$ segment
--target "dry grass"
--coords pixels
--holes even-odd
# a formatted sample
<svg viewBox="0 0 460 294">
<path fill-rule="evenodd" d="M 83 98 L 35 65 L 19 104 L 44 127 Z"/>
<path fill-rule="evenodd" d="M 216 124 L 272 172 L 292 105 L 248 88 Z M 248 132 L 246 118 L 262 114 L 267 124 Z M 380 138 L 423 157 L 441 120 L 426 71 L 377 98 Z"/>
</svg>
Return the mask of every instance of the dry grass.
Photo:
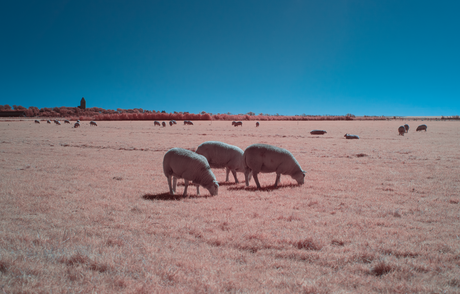
<svg viewBox="0 0 460 294">
<path fill-rule="evenodd" d="M 230 122 L 195 122 L 195 126 L 154 127 L 151 121 L 101 122 L 97 128 L 84 123 L 78 130 L 66 125 L 35 124 L 31 121 L 0 121 L 0 293 L 74 293 L 83 292 L 166 293 L 240 292 L 273 293 L 456 293 L 460 292 L 460 197 L 459 193 L 460 131 L 456 122 L 429 122 L 428 132 L 415 132 L 416 124 L 409 122 L 412 130 L 402 138 L 397 132 L 398 122 L 262 122 L 260 128 L 248 122 L 241 128 L 233 128 Z M 212 198 L 204 188 L 201 197 L 182 198 L 169 196 L 166 179 L 161 169 L 164 152 L 173 147 L 195 149 L 201 142 L 217 139 L 244 148 L 253 143 L 268 143 L 290 150 L 308 173 L 303 187 L 287 176 L 281 176 L 281 187 L 273 188 L 275 174 L 260 175 L 262 190 L 256 190 L 254 181 L 247 189 L 243 184 L 221 183 L 225 178 L 225 170 L 214 170 L 221 185 L 218 196 Z M 325 129 L 328 133 L 323 136 L 310 136 L 311 129 Z M 361 140 L 344 140 L 344 133 L 358 134 Z"/>
</svg>

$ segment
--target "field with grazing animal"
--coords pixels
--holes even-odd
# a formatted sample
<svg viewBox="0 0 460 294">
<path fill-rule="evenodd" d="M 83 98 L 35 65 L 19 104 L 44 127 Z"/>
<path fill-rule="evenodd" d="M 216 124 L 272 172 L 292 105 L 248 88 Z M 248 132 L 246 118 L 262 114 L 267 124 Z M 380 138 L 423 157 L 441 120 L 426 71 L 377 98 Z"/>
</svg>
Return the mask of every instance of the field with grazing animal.
<svg viewBox="0 0 460 294">
<path fill-rule="evenodd" d="M 239 127 L 233 127 L 231 121 L 193 121 L 193 125 L 155 126 L 153 121 L 98 121 L 95 128 L 85 121 L 77 128 L 72 124 L 37 123 L 31 120 L 0 120 L 0 293 L 222 293 L 460 293 L 460 128 L 458 122 L 432 121 L 263 121 L 258 128 L 254 122 L 245 122 Z M 226 182 L 226 169 L 211 169 L 219 183 L 218 196 L 212 196 L 203 187 L 198 197 L 195 187 L 189 187 L 188 197 L 182 197 L 185 182 L 179 179 L 176 195 L 170 195 L 167 179 L 163 171 L 163 157 L 170 148 L 179 147 L 194 151 L 205 141 L 221 141 L 244 149 L 255 143 L 269 144 L 289 150 L 306 173 L 303 186 L 288 175 L 281 175 L 279 186 L 275 187 L 276 173 L 259 173 L 261 189 L 257 189 L 253 178 L 246 188 L 243 173 L 237 172 L 238 184 L 232 177 Z M 407 123 L 411 127 L 403 136 L 399 135 L 398 127 Z M 343 134 L 356 134 L 360 140 L 347 140 Z M 324 135 L 310 135 L 311 130 L 325 130 Z M 428 125 L 427 131 L 415 131 L 420 124 Z"/>
</svg>

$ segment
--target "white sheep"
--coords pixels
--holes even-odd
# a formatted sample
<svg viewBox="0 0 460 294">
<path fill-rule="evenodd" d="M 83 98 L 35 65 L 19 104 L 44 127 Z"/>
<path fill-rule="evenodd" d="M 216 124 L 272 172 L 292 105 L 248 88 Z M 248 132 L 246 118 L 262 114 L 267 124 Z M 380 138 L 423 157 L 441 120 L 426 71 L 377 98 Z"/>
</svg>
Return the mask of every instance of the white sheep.
<svg viewBox="0 0 460 294">
<path fill-rule="evenodd" d="M 233 124 L 232 122 L 233 126 L 237 127 L 238 126 L 242 126 L 243 125 L 242 121 L 235 121 Z"/>
<path fill-rule="evenodd" d="M 280 174 L 289 175 L 299 183 L 297 184 L 303 184 L 306 172 L 302 170 L 299 164 L 293 155 L 288 150 L 274 146 L 265 144 L 253 144 L 246 148 L 244 152 L 245 176 L 246 186 L 249 186 L 250 176 L 251 171 L 258 189 L 261 188 L 258 178 L 258 173 L 267 173 L 276 172 L 276 178 L 274 187 L 277 187 L 280 181 Z"/>
<path fill-rule="evenodd" d="M 164 122 L 162 122 L 162 126 L 165 127 L 166 127 L 166 123 Z"/>
<path fill-rule="evenodd" d="M 259 122 L 256 122 L 256 127 L 259 127 L 260 123 L 259 125 Z"/>
<path fill-rule="evenodd" d="M 416 131 L 420 131 L 425 130 L 426 133 L 427 129 L 427 125 L 425 124 L 421 124 L 423 125 L 419 125 L 416 130 Z"/>
<path fill-rule="evenodd" d="M 154 126 L 161 126 L 160 122 L 156 121 L 154 121 Z"/>
<path fill-rule="evenodd" d="M 97 123 L 94 121 L 90 121 L 90 126 L 97 126 Z"/>
<path fill-rule="evenodd" d="M 69 120 L 65 120 L 64 123 L 70 124 L 70 121 Z"/>
<path fill-rule="evenodd" d="M 47 124 L 51 124 L 51 121 L 49 120 L 47 120 Z"/>
<path fill-rule="evenodd" d="M 399 135 L 405 136 L 404 135 L 405 131 L 406 131 L 404 126 L 399 126 L 398 129 Z"/>
<path fill-rule="evenodd" d="M 219 186 L 213 173 L 205 157 L 190 150 L 179 148 L 172 148 L 165 154 L 163 162 L 163 169 L 164 173 L 167 178 L 170 192 L 171 195 L 174 195 L 176 190 L 177 179 L 183 178 L 185 181 L 185 187 L 183 196 L 187 196 L 187 189 L 190 180 L 197 188 L 197 193 L 199 196 L 199 185 L 200 185 L 207 189 L 210 193 L 213 196 L 217 195 Z M 171 183 L 172 177 L 173 179 L 173 183 Z"/>
<path fill-rule="evenodd" d="M 324 130 L 313 130 L 309 133 L 312 135 L 322 135 L 328 132 Z"/>
<path fill-rule="evenodd" d="M 343 136 L 347 139 L 359 139 L 359 136 L 350 134 L 346 134 Z"/>
<path fill-rule="evenodd" d="M 174 124 L 176 124 L 178 123 L 174 120 L 170 121 Z"/>
<path fill-rule="evenodd" d="M 193 125 L 193 122 L 188 120 L 184 120 L 184 125 Z"/>
<path fill-rule="evenodd" d="M 61 125 L 60 121 L 55 121 L 56 125 Z"/>
<path fill-rule="evenodd" d="M 74 128 L 76 128 L 80 127 L 80 123 L 78 122 L 77 121 L 74 125 Z"/>
<path fill-rule="evenodd" d="M 171 121 L 169 121 L 169 125 L 172 126 L 174 123 Z"/>
<path fill-rule="evenodd" d="M 405 132 L 406 133 L 408 133 L 409 127 L 409 125 L 408 124 L 404 124 Z"/>
<path fill-rule="evenodd" d="M 226 181 L 229 182 L 229 174 L 231 170 L 235 180 L 235 183 L 239 183 L 236 172 L 240 172 L 244 173 L 245 169 L 243 158 L 244 151 L 236 146 L 216 141 L 208 141 L 198 146 L 196 153 L 204 156 L 207 160 L 211 168 L 226 168 Z"/>
<path fill-rule="evenodd" d="M 39 120 L 35 120 L 35 124 L 36 123 L 40 124 L 40 121 Z"/>
</svg>

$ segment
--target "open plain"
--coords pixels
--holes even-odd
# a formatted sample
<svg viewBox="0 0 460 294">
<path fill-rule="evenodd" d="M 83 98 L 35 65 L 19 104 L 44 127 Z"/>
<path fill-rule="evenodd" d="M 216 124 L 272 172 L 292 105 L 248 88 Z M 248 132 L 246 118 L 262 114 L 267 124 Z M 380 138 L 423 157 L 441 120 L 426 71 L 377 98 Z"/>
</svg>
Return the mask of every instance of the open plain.
<svg viewBox="0 0 460 294">
<path fill-rule="evenodd" d="M 35 124 L 33 120 L 2 120 L 0 124 L 0 293 L 168 293 L 294 293 L 460 293 L 460 130 L 458 122 L 430 121 L 298 121 L 262 122 L 257 129 L 253 121 L 244 121 L 242 127 L 233 127 L 229 121 L 195 121 L 193 126 L 185 126 L 181 120 L 176 126 L 154 127 L 153 121 L 99 121 L 96 128 L 85 121 L 80 128 L 72 128 L 73 124 Z M 262 189 L 256 190 L 254 180 L 245 188 L 243 173 L 239 173 L 240 184 L 225 181 L 225 170 L 213 170 L 220 184 L 218 196 L 211 197 L 205 188 L 198 198 L 195 187 L 189 187 L 190 197 L 170 196 L 162 167 L 163 156 L 172 146 L 195 150 L 199 144 L 212 140 L 225 142 L 244 149 L 254 143 L 271 144 L 289 150 L 307 173 L 304 185 L 299 186 L 289 176 L 281 176 L 281 185 L 274 189 L 275 174 L 260 174 Z M 410 124 L 410 131 L 404 136 L 398 136 L 398 125 Z M 424 123 L 428 125 L 428 132 L 415 132 L 416 126 Z M 344 133 L 360 135 L 360 140 L 345 140 Z M 312 129 L 325 129 L 326 135 L 309 135 Z M 179 196 L 185 187 L 178 185 Z"/>
</svg>

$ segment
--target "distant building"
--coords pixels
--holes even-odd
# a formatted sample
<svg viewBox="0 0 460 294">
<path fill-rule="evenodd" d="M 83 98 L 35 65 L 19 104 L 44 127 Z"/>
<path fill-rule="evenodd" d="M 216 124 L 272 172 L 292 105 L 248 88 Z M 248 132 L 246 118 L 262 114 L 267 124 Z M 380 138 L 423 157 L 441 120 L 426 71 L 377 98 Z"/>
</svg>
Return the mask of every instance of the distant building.
<svg viewBox="0 0 460 294">
<path fill-rule="evenodd" d="M 85 110 L 86 108 L 86 102 L 84 97 L 82 97 L 80 104 L 80 106 L 78 106 L 80 109 Z"/>
</svg>

